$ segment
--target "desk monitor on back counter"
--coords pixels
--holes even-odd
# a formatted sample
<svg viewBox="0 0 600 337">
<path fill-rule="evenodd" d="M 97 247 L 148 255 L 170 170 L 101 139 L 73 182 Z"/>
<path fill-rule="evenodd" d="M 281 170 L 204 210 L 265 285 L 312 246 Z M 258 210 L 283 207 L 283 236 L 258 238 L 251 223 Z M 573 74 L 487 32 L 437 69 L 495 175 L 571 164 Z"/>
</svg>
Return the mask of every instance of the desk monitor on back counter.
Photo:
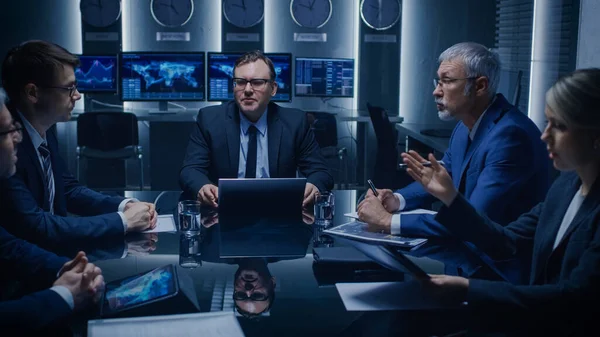
<svg viewBox="0 0 600 337">
<path fill-rule="evenodd" d="M 225 53 L 209 52 L 207 61 L 208 81 L 208 101 L 225 101 L 233 99 L 233 70 L 236 60 L 244 54 L 243 52 L 229 52 Z M 271 101 L 287 102 L 291 101 L 291 72 L 292 68 L 291 61 L 293 56 L 289 53 L 264 53 L 274 64 L 277 87 L 277 93 L 272 97 Z"/>
<path fill-rule="evenodd" d="M 201 101 L 205 99 L 205 57 L 204 52 L 175 52 L 171 53 L 145 52 L 124 52 L 120 54 L 119 67 L 119 90 L 122 101 L 159 101 L 159 111 L 168 111 L 168 101 Z"/>
<path fill-rule="evenodd" d="M 296 57 L 295 80 L 295 96 L 330 97 L 354 97 L 354 59 L 321 58 Z"/>
<path fill-rule="evenodd" d="M 78 55 L 80 62 L 80 66 L 75 69 L 75 75 L 77 82 L 77 88 L 80 93 L 117 93 L 117 54 L 113 55 Z"/>
</svg>

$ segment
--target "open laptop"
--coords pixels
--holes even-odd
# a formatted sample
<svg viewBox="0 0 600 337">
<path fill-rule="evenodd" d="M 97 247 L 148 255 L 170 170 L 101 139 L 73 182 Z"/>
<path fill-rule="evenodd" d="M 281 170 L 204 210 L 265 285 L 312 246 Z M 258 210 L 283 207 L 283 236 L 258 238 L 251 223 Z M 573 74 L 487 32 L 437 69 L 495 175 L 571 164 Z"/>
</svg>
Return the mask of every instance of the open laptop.
<svg viewBox="0 0 600 337">
<path fill-rule="evenodd" d="M 221 224 L 224 220 L 268 218 L 295 220 L 302 220 L 302 204 L 306 182 L 306 178 L 275 178 L 257 179 L 240 178 L 238 179 L 219 179 L 219 184 L 218 209 L 219 217 Z"/>
</svg>

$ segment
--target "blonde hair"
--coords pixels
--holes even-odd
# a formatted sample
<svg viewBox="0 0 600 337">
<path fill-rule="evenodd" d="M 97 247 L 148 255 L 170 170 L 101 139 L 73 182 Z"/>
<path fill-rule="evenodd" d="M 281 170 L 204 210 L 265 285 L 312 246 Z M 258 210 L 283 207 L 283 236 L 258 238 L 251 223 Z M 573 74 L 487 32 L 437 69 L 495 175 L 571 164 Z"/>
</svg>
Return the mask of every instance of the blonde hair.
<svg viewBox="0 0 600 337">
<path fill-rule="evenodd" d="M 582 129 L 600 131 L 600 68 L 588 68 L 577 70 L 560 78 L 546 93 L 546 105 L 569 127 L 573 127 Z"/>
</svg>

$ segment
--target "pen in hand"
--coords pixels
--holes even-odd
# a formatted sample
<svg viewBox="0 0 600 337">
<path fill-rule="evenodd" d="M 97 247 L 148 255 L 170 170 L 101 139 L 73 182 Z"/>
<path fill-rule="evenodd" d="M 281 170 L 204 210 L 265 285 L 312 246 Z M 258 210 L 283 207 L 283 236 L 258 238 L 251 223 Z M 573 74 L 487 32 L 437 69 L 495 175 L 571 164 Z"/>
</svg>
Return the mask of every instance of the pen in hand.
<svg viewBox="0 0 600 337">
<path fill-rule="evenodd" d="M 404 170 L 408 168 L 408 165 L 403 163 L 400 163 L 399 165 L 399 169 L 404 169 Z M 432 165 L 430 161 L 425 161 L 427 162 L 422 162 L 421 165 L 423 165 L 425 167 L 431 167 L 431 165 Z M 438 163 L 443 166 L 445 166 L 445 164 L 444 162 L 440 160 Z"/>
<path fill-rule="evenodd" d="M 367 181 L 367 182 L 375 197 L 378 197 L 378 193 L 373 183 L 369 178 Z"/>
</svg>

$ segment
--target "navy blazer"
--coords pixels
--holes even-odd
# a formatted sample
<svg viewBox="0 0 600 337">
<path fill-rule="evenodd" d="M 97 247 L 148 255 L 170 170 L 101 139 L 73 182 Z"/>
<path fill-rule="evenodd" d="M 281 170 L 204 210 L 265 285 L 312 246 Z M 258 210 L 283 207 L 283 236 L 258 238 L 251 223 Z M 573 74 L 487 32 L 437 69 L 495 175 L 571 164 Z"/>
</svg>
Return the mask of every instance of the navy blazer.
<svg viewBox="0 0 600 337">
<path fill-rule="evenodd" d="M 507 282 L 497 282 L 481 280 L 470 280 L 468 295 L 469 307 L 488 307 L 495 312 L 522 313 L 522 310 L 544 317 L 547 323 L 552 320 L 547 314 L 557 313 L 562 316 L 557 319 L 563 324 L 577 320 L 597 319 L 591 315 L 596 312 L 587 308 L 600 302 L 600 232 L 598 228 L 600 221 L 600 178 L 595 182 L 558 246 L 553 250 L 554 242 L 563 218 L 570 203 L 580 187 L 581 181 L 575 173 L 563 173 L 552 185 L 545 200 L 507 226 L 502 226 L 477 213 L 476 209 L 465 199 L 459 195 L 449 207 L 443 207 L 436 216 L 437 220 L 459 237 L 474 244 L 493 258 L 500 259 L 516 256 L 528 257 L 531 261 L 531 271 L 528 285 L 514 285 Z M 569 328 L 582 327 L 578 323 Z"/>
<path fill-rule="evenodd" d="M 4 278 L 8 275 L 11 280 L 35 280 L 40 286 L 49 287 L 56 279 L 57 273 L 68 260 L 57 256 L 23 240 L 17 238 L 11 235 L 0 226 L 0 265 Z M 19 299 L 0 302 L 0 330 L 5 332 L 9 329 L 17 329 L 22 332 L 28 329 L 37 330 L 68 317 L 73 312 L 68 304 L 54 291 L 47 289 L 23 297 Z"/>
<path fill-rule="evenodd" d="M 45 133 L 50 153 L 55 185 L 54 214 L 50 213 L 48 193 L 45 185 L 43 171 L 29 134 L 24 128 L 22 141 L 18 146 L 18 158 L 16 174 L 9 178 L 0 181 L 0 192 L 6 200 L 0 206 L 4 221 L 5 228 L 13 234 L 26 240 L 48 249 L 53 246 L 66 242 L 85 238 L 94 239 L 109 235 L 124 235 L 124 228 L 122 220 L 117 212 L 119 204 L 125 198 L 109 196 L 99 193 L 80 185 L 68 170 L 59 153 L 57 136 L 51 128 Z M 13 119 L 20 120 L 19 115 L 13 112 Z M 79 217 L 68 216 L 68 213 L 79 215 Z"/>
<path fill-rule="evenodd" d="M 469 146 L 469 130 L 461 121 L 457 124 L 452 134 L 449 147 L 442 158 L 455 186 L 472 204 L 476 209 L 484 213 L 496 222 L 505 225 L 514 220 L 543 200 L 550 184 L 549 172 L 550 166 L 545 144 L 540 139 L 541 133 L 535 124 L 525 115 L 507 101 L 502 94 L 497 94 L 495 101 L 488 109 L 482 119 L 472 142 Z M 401 235 L 421 237 L 444 236 L 449 234 L 446 228 L 435 221 L 433 215 L 401 215 Z M 406 200 L 405 210 L 415 209 L 435 200 L 417 181 L 398 191 Z"/>
<path fill-rule="evenodd" d="M 239 110 L 235 101 L 230 101 L 222 105 L 207 107 L 200 110 L 197 116 L 197 123 L 191 134 L 183 166 L 180 172 L 180 186 L 187 195 L 195 197 L 203 185 L 208 184 L 217 185 L 220 178 L 237 178 L 239 162 L 240 146 L 240 123 Z M 267 118 L 268 132 L 268 144 L 269 174 L 271 178 L 295 178 L 297 170 L 321 191 L 333 189 L 333 178 L 326 165 L 312 131 L 309 126 L 305 112 L 300 110 L 281 107 L 271 101 L 268 106 Z"/>
</svg>

